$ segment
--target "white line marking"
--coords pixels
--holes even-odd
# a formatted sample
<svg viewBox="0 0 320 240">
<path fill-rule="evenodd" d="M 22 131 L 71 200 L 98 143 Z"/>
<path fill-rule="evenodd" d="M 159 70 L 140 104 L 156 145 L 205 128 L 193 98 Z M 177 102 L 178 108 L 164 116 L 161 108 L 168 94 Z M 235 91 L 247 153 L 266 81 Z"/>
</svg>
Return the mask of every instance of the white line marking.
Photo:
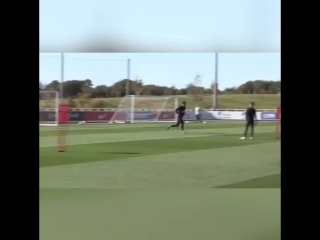
<svg viewBox="0 0 320 240">
<path fill-rule="evenodd" d="M 145 124 L 141 123 L 129 124 L 123 124 L 93 123 L 89 123 L 84 125 L 80 125 L 74 124 L 68 125 L 67 130 L 69 131 L 90 130 L 112 129 L 119 128 L 141 128 L 164 127 L 162 126 L 169 123 L 151 123 Z M 239 120 L 234 120 L 230 121 L 226 120 L 213 120 L 211 121 L 207 121 L 207 125 L 202 125 L 200 126 L 205 126 L 215 124 L 220 124 L 235 125 L 243 123 L 245 121 Z M 56 126 L 54 127 L 46 127 L 40 128 L 40 132 L 58 131 Z M 192 124 L 192 126 L 199 126 L 199 124 L 197 125 L 192 122 L 191 122 L 187 124 Z M 266 123 L 270 123 L 274 121 L 272 121 L 263 121 Z M 272 126 L 269 124 L 265 124 L 267 125 L 262 125 L 265 126 Z"/>
<path fill-rule="evenodd" d="M 186 138 L 203 137 L 215 135 L 224 135 L 222 134 L 216 133 L 218 134 L 212 134 L 194 135 L 184 135 L 173 137 L 154 138 L 136 139 L 125 140 L 109 141 L 108 140 L 106 141 L 88 142 L 80 143 L 66 144 L 67 146 L 80 145 L 96 144 L 103 143 L 108 143 L 125 142 L 140 141 L 157 140 L 173 139 L 182 138 Z M 46 145 L 42 146 L 38 146 L 41 148 L 51 147 L 55 147 L 58 145 Z"/>
<path fill-rule="evenodd" d="M 95 144 L 104 143 L 108 143 L 127 142 L 139 141 L 158 140 L 174 139 L 185 138 L 192 138 L 201 137 L 216 136 L 231 135 L 240 134 L 241 136 L 241 133 L 238 133 L 232 132 L 230 133 L 213 133 L 209 134 L 191 135 L 186 134 L 184 135 L 171 137 L 155 138 L 136 139 L 125 140 L 109 141 L 108 140 L 104 141 L 86 142 L 80 143 L 76 143 L 66 144 L 66 146 L 83 145 Z M 40 144 L 39 148 L 53 147 L 57 147 L 57 145 L 45 145 L 41 146 Z M 256 132 L 259 133 L 269 133 L 274 131 L 264 131 L 262 132 Z"/>
</svg>

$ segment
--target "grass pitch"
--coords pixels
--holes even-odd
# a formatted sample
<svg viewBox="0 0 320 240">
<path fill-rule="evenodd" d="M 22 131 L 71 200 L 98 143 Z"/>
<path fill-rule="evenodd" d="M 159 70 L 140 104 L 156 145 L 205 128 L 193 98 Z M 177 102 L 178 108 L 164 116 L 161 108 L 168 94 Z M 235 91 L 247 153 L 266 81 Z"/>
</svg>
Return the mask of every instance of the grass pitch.
<svg viewBox="0 0 320 240">
<path fill-rule="evenodd" d="M 67 151 L 63 153 L 57 152 L 57 129 L 53 127 L 40 127 L 40 213 L 41 217 L 40 236 L 41 240 L 58 239 L 103 239 L 120 240 L 124 239 L 155 240 L 228 239 L 280 239 L 280 142 L 274 138 L 275 122 L 260 122 L 257 127 L 254 140 L 239 140 L 244 130 L 244 123 L 240 121 L 215 121 L 207 124 L 186 123 L 186 134 L 182 135 L 177 127 L 166 131 L 167 124 L 140 124 L 70 125 L 67 130 Z"/>
</svg>

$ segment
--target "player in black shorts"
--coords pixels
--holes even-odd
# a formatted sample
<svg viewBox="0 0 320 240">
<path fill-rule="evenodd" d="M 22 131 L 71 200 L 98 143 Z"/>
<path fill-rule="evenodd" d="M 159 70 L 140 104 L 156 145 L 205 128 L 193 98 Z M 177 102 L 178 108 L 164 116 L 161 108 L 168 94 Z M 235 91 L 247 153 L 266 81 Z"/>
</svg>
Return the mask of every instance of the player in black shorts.
<svg viewBox="0 0 320 240">
<path fill-rule="evenodd" d="M 255 103 L 253 102 L 252 101 L 246 111 L 246 125 L 244 135 L 239 139 L 246 139 L 247 134 L 249 126 L 251 129 L 251 134 L 250 139 L 253 139 L 254 130 L 255 120 L 257 119 L 256 116 L 256 109 L 254 107 Z"/>
<path fill-rule="evenodd" d="M 172 127 L 179 127 L 181 124 L 181 130 L 183 134 L 184 132 L 184 122 L 183 117 L 185 114 L 186 107 L 186 103 L 187 102 L 183 101 L 181 106 L 176 109 L 175 111 L 178 116 L 177 123 L 168 127 L 167 129 L 169 130 Z"/>
</svg>

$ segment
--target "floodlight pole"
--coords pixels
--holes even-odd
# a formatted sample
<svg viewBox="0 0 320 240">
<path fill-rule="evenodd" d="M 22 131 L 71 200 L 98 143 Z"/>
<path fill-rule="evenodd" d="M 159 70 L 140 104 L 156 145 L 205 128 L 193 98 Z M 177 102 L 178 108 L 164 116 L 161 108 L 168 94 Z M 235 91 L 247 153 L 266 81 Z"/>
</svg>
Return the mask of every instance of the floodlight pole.
<svg viewBox="0 0 320 240">
<path fill-rule="evenodd" d="M 215 77 L 213 85 L 213 103 L 212 105 L 214 109 L 217 109 L 218 107 L 218 63 L 219 65 L 218 61 L 219 61 L 218 57 L 218 53 L 215 53 Z"/>
<path fill-rule="evenodd" d="M 131 59 L 127 59 L 127 72 L 126 87 L 126 95 L 129 95 L 130 93 L 130 80 L 131 64 Z"/>
<path fill-rule="evenodd" d="M 60 97 L 60 103 L 63 104 L 63 91 L 64 75 L 64 53 L 61 53 L 61 73 L 60 86 L 59 90 L 60 94 L 59 93 Z"/>
</svg>

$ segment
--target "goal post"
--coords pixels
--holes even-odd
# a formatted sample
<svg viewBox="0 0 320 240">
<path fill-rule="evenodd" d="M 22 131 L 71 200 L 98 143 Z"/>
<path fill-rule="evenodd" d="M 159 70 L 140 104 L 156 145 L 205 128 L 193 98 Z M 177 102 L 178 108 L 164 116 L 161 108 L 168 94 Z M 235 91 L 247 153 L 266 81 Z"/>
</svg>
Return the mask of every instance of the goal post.
<svg viewBox="0 0 320 240">
<path fill-rule="evenodd" d="M 117 109 L 112 118 L 110 122 L 113 123 L 132 123 L 165 122 L 175 122 L 177 119 L 177 115 L 175 114 L 175 110 L 178 106 L 179 102 L 177 97 L 173 96 L 159 96 L 129 95 L 122 98 Z"/>
<path fill-rule="evenodd" d="M 39 91 L 39 126 L 58 126 L 59 116 L 59 93 L 56 91 Z"/>
<path fill-rule="evenodd" d="M 276 112 L 276 138 L 279 139 L 281 138 L 281 107 L 279 107 L 281 106 L 277 107 Z"/>
</svg>

